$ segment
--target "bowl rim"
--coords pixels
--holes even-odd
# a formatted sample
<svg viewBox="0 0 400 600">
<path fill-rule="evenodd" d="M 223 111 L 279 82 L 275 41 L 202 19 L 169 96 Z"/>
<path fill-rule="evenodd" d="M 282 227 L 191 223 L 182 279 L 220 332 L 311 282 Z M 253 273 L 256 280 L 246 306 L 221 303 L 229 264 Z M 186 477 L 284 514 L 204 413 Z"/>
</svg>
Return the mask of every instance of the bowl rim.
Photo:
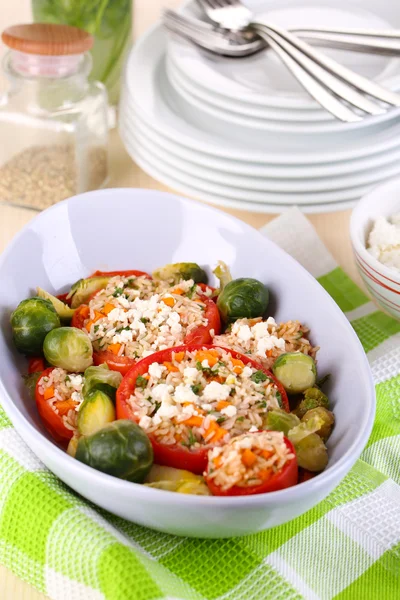
<svg viewBox="0 0 400 600">
<path fill-rule="evenodd" d="M 280 503 L 290 504 L 326 489 L 332 489 L 347 473 L 359 457 L 368 441 L 374 422 L 376 406 L 376 395 L 372 374 L 366 354 L 356 333 L 348 321 L 348 334 L 361 351 L 358 358 L 368 383 L 369 393 L 365 400 L 365 405 L 369 408 L 363 414 L 363 419 L 357 433 L 350 446 L 336 463 L 312 479 L 285 489 L 264 494 L 232 497 L 202 496 L 179 494 L 147 487 L 142 484 L 125 481 L 99 471 L 73 458 L 44 435 L 39 429 L 29 422 L 10 397 L 0 376 L 1 401 L 16 430 L 13 419 L 27 432 L 27 437 L 35 437 L 35 443 L 40 445 L 44 454 L 53 454 L 61 466 L 65 465 L 65 472 L 80 471 L 80 479 L 85 478 L 89 484 L 107 486 L 111 490 L 127 495 L 138 495 L 144 498 L 154 497 L 154 493 L 158 494 L 161 501 L 181 506 L 226 508 L 240 506 L 257 506 Z M 96 196 L 129 195 L 133 207 L 132 195 L 148 196 L 156 194 L 164 199 L 171 198 L 186 206 L 194 205 L 211 214 L 222 214 L 253 235 L 273 246 L 286 255 L 286 259 L 293 263 L 314 286 L 318 282 L 302 265 L 266 236 L 240 219 L 211 206 L 179 195 L 152 189 L 134 188 L 109 188 L 79 194 L 53 205 L 33 218 L 16 234 L 0 257 L 0 273 L 5 262 L 25 232 L 31 228 L 32 224 L 50 212 L 60 210 L 66 205 L 75 202 L 87 201 Z M 343 312 L 329 294 L 323 289 L 327 301 L 331 306 L 331 310 L 347 321 Z"/>
<path fill-rule="evenodd" d="M 364 244 L 360 240 L 359 235 L 361 227 L 365 225 L 367 219 L 371 217 L 368 210 L 369 207 L 376 199 L 378 195 L 380 200 L 383 193 L 387 190 L 396 188 L 400 191 L 400 177 L 396 177 L 377 185 L 360 199 L 353 210 L 350 219 L 350 236 L 353 247 L 353 251 L 377 273 L 390 282 L 400 286 L 400 274 L 383 264 L 369 252 Z M 399 213 L 400 211 L 400 200 L 399 202 Z"/>
</svg>

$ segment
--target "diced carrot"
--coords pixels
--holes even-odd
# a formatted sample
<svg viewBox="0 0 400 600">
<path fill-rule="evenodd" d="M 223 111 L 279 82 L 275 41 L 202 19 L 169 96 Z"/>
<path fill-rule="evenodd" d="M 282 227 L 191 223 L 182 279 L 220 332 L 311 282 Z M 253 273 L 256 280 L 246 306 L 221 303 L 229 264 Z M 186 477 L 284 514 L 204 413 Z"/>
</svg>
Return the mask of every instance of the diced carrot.
<svg viewBox="0 0 400 600">
<path fill-rule="evenodd" d="M 241 458 L 243 464 L 247 467 L 251 468 L 254 464 L 256 462 L 257 458 L 256 454 L 253 452 L 248 448 L 246 448 L 243 452 Z"/>
<path fill-rule="evenodd" d="M 58 413 L 62 416 L 66 415 L 69 411 L 74 409 L 77 405 L 77 402 L 76 402 L 71 399 L 67 399 L 69 400 L 58 401 L 54 403 L 54 405 L 58 411 Z"/>
<path fill-rule="evenodd" d="M 47 400 L 54 397 L 55 392 L 54 387 L 51 386 L 44 390 L 44 391 L 43 395 L 45 400 Z"/>
<path fill-rule="evenodd" d="M 273 452 L 271 451 L 266 450 L 262 450 L 261 452 L 261 456 L 265 459 L 269 459 L 273 454 Z"/>
<path fill-rule="evenodd" d="M 270 478 L 272 474 L 272 469 L 263 469 L 265 470 L 260 470 L 257 476 L 261 479 L 264 480 L 266 480 Z"/>
<path fill-rule="evenodd" d="M 185 353 L 185 352 L 181 351 L 183 352 L 178 352 L 174 354 L 174 360 L 178 362 L 180 362 L 184 359 Z"/>
<path fill-rule="evenodd" d="M 115 344 L 110 344 L 107 349 L 108 350 L 113 353 L 113 354 L 118 355 L 119 351 L 120 351 L 121 345 L 120 343 L 113 343 Z"/>
<path fill-rule="evenodd" d="M 266 356 L 270 358 L 271 357 L 272 357 L 273 352 L 272 348 L 271 350 L 266 351 Z"/>
<path fill-rule="evenodd" d="M 224 408 L 225 408 L 231 404 L 230 402 L 226 401 L 219 401 L 216 406 L 217 411 L 219 411 Z"/>
<path fill-rule="evenodd" d="M 209 377 L 209 381 L 215 381 L 222 384 L 226 381 L 222 376 L 215 376 L 210 378 Z"/>
<path fill-rule="evenodd" d="M 115 309 L 115 307 L 114 305 L 110 303 L 106 303 L 102 311 L 103 314 L 107 316 L 111 311 Z"/>
<path fill-rule="evenodd" d="M 178 295 L 182 295 L 184 292 L 181 288 L 177 288 L 173 290 L 172 293 Z"/>
<path fill-rule="evenodd" d="M 183 422 L 184 425 L 190 426 L 201 427 L 201 426 L 203 422 L 203 417 L 194 415 L 184 421 Z"/>
<path fill-rule="evenodd" d="M 222 462 L 222 460 L 220 456 L 218 456 L 213 459 L 213 462 L 216 468 L 219 468 L 221 466 Z"/>
<path fill-rule="evenodd" d="M 174 298 L 170 297 L 166 297 L 161 299 L 161 301 L 167 305 L 167 306 L 172 307 L 175 305 L 175 301 Z"/>
<path fill-rule="evenodd" d="M 103 318 L 104 318 L 104 314 L 96 310 L 95 309 L 95 314 L 93 319 L 88 322 L 85 326 L 86 331 L 90 331 L 92 325 L 99 320 Z"/>
<path fill-rule="evenodd" d="M 164 361 L 163 364 L 167 369 L 170 372 L 179 372 L 179 368 L 174 365 L 173 364 L 173 363 L 168 361 Z"/>
<path fill-rule="evenodd" d="M 203 362 L 203 360 L 207 360 L 210 367 L 213 367 L 218 361 L 218 353 L 215 351 L 211 350 L 209 351 L 205 350 L 201 350 L 196 353 L 196 360 L 200 362 Z"/>
<path fill-rule="evenodd" d="M 90 313 L 90 310 L 88 306 L 86 305 L 84 305 L 79 308 L 80 316 L 84 319 L 88 318 Z"/>
<path fill-rule="evenodd" d="M 244 366 L 244 363 L 239 359 L 232 358 L 231 360 L 233 365 L 234 365 L 233 371 L 237 374 L 241 374 L 243 370 Z"/>
<path fill-rule="evenodd" d="M 260 322 L 261 322 L 262 318 L 260 317 L 256 317 L 258 318 L 250 319 L 249 318 L 248 325 L 251 327 Z"/>
<path fill-rule="evenodd" d="M 217 431 L 216 431 L 214 435 L 211 439 L 211 443 L 215 443 L 217 442 L 224 437 L 227 432 L 227 430 L 221 427 L 219 427 Z"/>
<path fill-rule="evenodd" d="M 211 434 L 219 429 L 219 425 L 217 424 L 215 420 L 211 420 L 209 426 L 205 432 L 204 437 L 206 438 Z"/>
</svg>

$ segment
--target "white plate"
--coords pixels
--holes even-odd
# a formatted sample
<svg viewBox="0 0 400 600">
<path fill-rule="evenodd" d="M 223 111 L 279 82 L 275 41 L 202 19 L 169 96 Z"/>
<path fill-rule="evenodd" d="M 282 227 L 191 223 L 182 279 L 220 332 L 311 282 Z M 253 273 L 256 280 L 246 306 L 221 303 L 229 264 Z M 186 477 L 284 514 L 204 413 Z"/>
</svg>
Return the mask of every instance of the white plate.
<svg viewBox="0 0 400 600">
<path fill-rule="evenodd" d="M 333 146 L 328 138 L 322 140 L 318 148 L 314 144 L 309 148 L 305 139 L 292 140 L 289 152 L 286 140 L 280 140 L 281 136 L 264 136 L 263 140 L 250 145 L 250 141 L 243 142 L 232 127 L 220 127 L 224 134 L 208 132 L 194 122 L 190 122 L 187 117 L 183 118 L 176 110 L 174 103 L 168 95 L 171 90 L 161 87 L 162 67 L 166 46 L 166 37 L 161 25 L 155 25 L 136 44 L 127 61 L 125 73 L 125 83 L 121 103 L 121 112 L 132 106 L 142 119 L 163 136 L 197 152 L 203 152 L 209 155 L 245 162 L 278 165 L 329 164 L 336 161 L 354 160 L 390 150 L 400 146 L 400 123 L 398 122 L 386 130 L 375 133 L 372 140 L 356 140 L 353 144 L 340 142 Z"/>
<path fill-rule="evenodd" d="M 327 202 L 327 192 L 335 192 L 339 190 L 348 191 L 355 187 L 370 185 L 400 174 L 400 162 L 396 160 L 386 167 L 365 171 L 361 174 L 356 175 L 338 176 L 333 178 L 302 180 L 277 180 L 265 178 L 256 179 L 252 177 L 243 177 L 235 174 L 218 171 L 211 171 L 204 167 L 192 163 L 175 156 L 164 148 L 151 142 L 146 135 L 141 133 L 124 119 L 121 123 L 125 140 L 130 141 L 133 147 L 141 148 L 145 151 L 172 168 L 184 173 L 225 187 L 227 191 L 233 188 L 234 192 L 244 193 L 249 200 L 257 200 L 260 192 L 267 193 L 272 192 L 296 194 L 298 203 L 303 203 L 303 194 L 323 193 Z M 257 196 L 253 197 L 253 191 L 257 192 Z M 319 203 L 319 196 L 314 202 Z M 309 199 L 304 203 L 312 203 Z M 335 196 L 333 202 L 338 201 Z"/>
<path fill-rule="evenodd" d="M 208 173 L 225 173 L 231 175 L 245 176 L 252 180 L 256 180 L 260 178 L 292 180 L 290 179 L 302 180 L 306 179 L 310 180 L 330 178 L 337 176 L 343 177 L 348 174 L 359 174 L 365 171 L 384 167 L 396 161 L 400 161 L 400 149 L 394 149 L 389 152 L 358 160 L 333 163 L 329 165 L 283 166 L 254 164 L 213 157 L 201 152 L 197 152 L 171 140 L 159 134 L 157 130 L 153 129 L 150 123 L 143 121 L 133 108 L 126 106 L 124 111 L 120 112 L 120 120 L 127 124 L 131 130 L 139 133 L 156 147 L 164 148 L 169 154 L 184 160 L 188 163 L 198 165 L 207 169 Z"/>
<path fill-rule="evenodd" d="M 154 161 L 145 159 L 142 154 L 127 147 L 134 161 L 146 172 L 152 177 L 174 190 L 196 199 L 201 200 L 216 206 L 223 208 L 254 212 L 264 214 L 279 214 L 285 212 L 297 204 L 287 204 L 287 205 L 268 203 L 247 202 L 231 198 L 225 194 L 222 196 L 216 195 L 197 188 L 176 178 L 176 174 L 154 165 Z M 328 204 L 303 204 L 299 207 L 303 213 L 310 214 L 326 213 L 347 210 L 353 208 L 361 196 L 359 195 L 350 200 Z"/>
<path fill-rule="evenodd" d="M 306 204 L 306 212 L 317 212 L 343 210 L 339 203 L 345 203 L 346 208 L 353 207 L 353 203 L 369 190 L 372 186 L 361 186 L 350 189 L 331 192 L 302 194 L 292 194 L 248 191 L 212 183 L 207 180 L 188 174 L 186 170 L 182 171 L 168 164 L 164 158 L 160 159 L 155 156 L 154 151 L 145 150 L 143 145 L 130 138 L 126 138 L 126 133 L 122 124 L 120 132 L 127 150 L 133 159 L 152 176 L 164 183 L 195 197 L 215 203 L 215 198 L 220 198 L 219 205 L 265 213 L 274 212 L 281 212 L 283 208 L 298 205 L 301 209 Z M 202 192 L 201 196 L 196 192 Z"/>
<path fill-rule="evenodd" d="M 279 132 L 292 136 L 304 135 L 309 139 L 315 136 L 330 134 L 332 141 L 335 135 L 339 135 L 342 140 L 353 140 L 360 135 L 372 135 L 377 131 L 381 131 L 385 128 L 390 127 L 392 123 L 399 120 L 400 114 L 400 108 L 392 108 L 383 114 L 366 118 L 361 121 L 353 123 L 346 123 L 336 120 L 320 122 L 301 122 L 278 120 L 273 120 L 266 118 L 257 118 L 247 115 L 241 115 L 223 107 L 218 106 L 212 102 L 207 100 L 207 95 L 198 94 L 194 86 L 184 80 L 172 63 L 167 61 L 166 67 L 168 80 L 175 91 L 180 97 L 178 99 L 179 105 L 184 112 L 191 111 L 198 119 L 201 113 L 206 122 L 214 124 L 215 120 L 242 128 L 253 130 L 250 135 L 264 136 L 266 132 Z"/>
<path fill-rule="evenodd" d="M 218 57 L 202 51 L 195 47 L 179 43 L 175 39 L 171 41 L 170 52 L 175 62 L 188 77 L 199 81 L 211 91 L 219 93 L 230 98 L 239 99 L 245 103 L 256 103 L 264 106 L 285 107 L 297 109 L 310 108 L 315 109 L 318 105 L 309 96 L 273 52 L 259 53 L 253 56 L 239 59 Z M 288 29 L 296 27 L 353 27 L 383 29 L 400 28 L 400 14 L 392 0 L 309 0 L 300 4 L 298 0 L 248 0 L 244 3 L 260 16 L 276 24 Z M 390 85 L 400 77 L 400 59 L 352 52 L 324 49 L 325 52 L 356 72 L 370 79 Z M 194 0 L 190 0 L 182 10 L 191 16 L 203 17 Z"/>
<path fill-rule="evenodd" d="M 361 344 L 346 317 L 317 281 L 286 253 L 251 227 L 227 214 L 186 199 L 152 190 L 132 189 L 108 189 L 80 195 L 55 205 L 29 222 L 2 255 L 0 262 L 0 309 L 4 325 L 0 330 L 0 392 L 3 406 L 23 440 L 51 471 L 84 497 L 119 516 L 145 526 L 177 535 L 214 538 L 248 534 L 285 523 L 313 507 L 331 492 L 349 471 L 360 455 L 371 433 L 375 410 L 375 392 L 368 362 Z M 100 472 L 72 458 L 54 444 L 40 421 L 36 409 L 22 383 L 21 375 L 26 369 L 26 359 L 17 353 L 12 344 L 9 317 L 11 310 L 38 286 L 55 293 L 100 267 L 110 270 L 136 268 L 151 271 L 163 264 L 189 260 L 212 267 L 220 258 L 230 266 L 234 277 L 254 277 L 266 283 L 277 302 L 273 316 L 278 320 L 298 319 L 310 326 L 315 343 L 321 346 L 317 361 L 321 373 L 332 372 L 329 391 L 337 421 L 328 443 L 329 463 L 325 471 L 309 481 L 285 490 L 246 497 L 209 497 L 172 493 L 125 481 Z M 120 217 L 113 227 L 111 213 Z M 98 243 L 103 238 L 107 243 Z"/>
</svg>

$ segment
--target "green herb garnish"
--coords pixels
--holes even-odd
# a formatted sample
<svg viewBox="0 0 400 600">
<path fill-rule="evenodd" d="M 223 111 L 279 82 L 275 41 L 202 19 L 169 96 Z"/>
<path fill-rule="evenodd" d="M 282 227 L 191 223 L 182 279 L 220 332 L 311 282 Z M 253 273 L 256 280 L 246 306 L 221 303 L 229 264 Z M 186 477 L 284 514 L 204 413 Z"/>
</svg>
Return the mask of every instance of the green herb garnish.
<svg viewBox="0 0 400 600">
<path fill-rule="evenodd" d="M 263 371 L 259 370 L 255 372 L 250 378 L 252 381 L 258 384 L 258 383 L 265 382 L 268 378 L 266 374 Z"/>
<path fill-rule="evenodd" d="M 136 387 L 139 387 L 144 388 L 147 386 L 148 380 L 144 377 L 140 375 L 139 375 L 136 380 L 136 384 L 135 382 Z"/>
<path fill-rule="evenodd" d="M 198 395 L 201 390 L 201 385 L 197 384 L 193 385 L 191 385 L 191 389 L 194 394 Z"/>
</svg>

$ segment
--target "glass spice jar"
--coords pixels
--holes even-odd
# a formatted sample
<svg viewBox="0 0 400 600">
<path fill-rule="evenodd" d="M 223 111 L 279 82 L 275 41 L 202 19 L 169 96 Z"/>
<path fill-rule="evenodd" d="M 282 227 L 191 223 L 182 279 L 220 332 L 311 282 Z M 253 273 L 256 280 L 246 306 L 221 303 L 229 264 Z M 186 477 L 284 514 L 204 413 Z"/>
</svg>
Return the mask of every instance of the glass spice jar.
<svg viewBox="0 0 400 600">
<path fill-rule="evenodd" d="M 8 89 L 0 99 L 0 202 L 41 210 L 72 195 L 104 186 L 107 180 L 108 168 L 107 144 L 108 140 L 107 105 L 107 95 L 103 83 L 87 81 L 91 66 L 90 48 L 93 42 L 92 36 L 83 30 L 65 25 L 37 23 L 10 27 L 3 32 L 2 40 L 10 49 L 4 60 L 3 67 L 9 83 Z"/>
</svg>

